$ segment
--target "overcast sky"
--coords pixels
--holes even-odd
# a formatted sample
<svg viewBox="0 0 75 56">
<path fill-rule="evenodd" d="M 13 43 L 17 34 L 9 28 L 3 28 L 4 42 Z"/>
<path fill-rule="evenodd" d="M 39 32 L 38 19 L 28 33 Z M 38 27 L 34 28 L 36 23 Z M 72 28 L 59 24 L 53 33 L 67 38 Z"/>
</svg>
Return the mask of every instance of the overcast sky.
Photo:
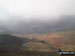
<svg viewBox="0 0 75 56">
<path fill-rule="evenodd" d="M 0 20 L 2 18 L 6 18 L 12 15 L 23 16 L 27 18 L 40 17 L 49 17 L 47 18 L 52 17 L 57 17 L 61 15 L 65 15 L 63 14 L 68 15 L 75 15 L 75 0 L 0 0 Z"/>
</svg>

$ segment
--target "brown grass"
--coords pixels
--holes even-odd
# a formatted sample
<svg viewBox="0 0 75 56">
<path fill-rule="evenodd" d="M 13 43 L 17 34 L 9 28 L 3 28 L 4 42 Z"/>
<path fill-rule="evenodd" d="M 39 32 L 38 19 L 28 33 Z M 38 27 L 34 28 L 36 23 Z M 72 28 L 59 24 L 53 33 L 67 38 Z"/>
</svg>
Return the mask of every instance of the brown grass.
<svg viewBox="0 0 75 56">
<path fill-rule="evenodd" d="M 61 48 L 62 50 L 66 50 L 73 51 L 74 50 L 75 52 L 75 31 L 64 31 L 60 32 L 56 32 L 51 34 L 47 34 L 37 35 L 19 35 L 19 34 L 15 36 L 17 36 L 27 38 L 31 38 L 29 39 L 33 38 L 37 38 L 36 39 L 47 41 L 46 42 L 51 45 L 55 48 Z"/>
</svg>

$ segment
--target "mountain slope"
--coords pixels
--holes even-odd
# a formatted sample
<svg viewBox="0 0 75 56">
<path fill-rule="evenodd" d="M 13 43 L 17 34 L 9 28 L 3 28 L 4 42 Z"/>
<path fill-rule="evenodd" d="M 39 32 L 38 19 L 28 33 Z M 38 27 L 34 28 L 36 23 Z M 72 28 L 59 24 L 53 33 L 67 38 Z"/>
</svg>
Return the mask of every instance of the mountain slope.
<svg viewBox="0 0 75 56">
<path fill-rule="evenodd" d="M 26 37 L 30 39 L 35 38 L 39 40 L 43 40 L 55 48 L 58 48 L 56 49 L 61 48 L 63 50 L 70 51 L 74 51 L 75 49 L 75 30 L 73 29 L 66 31 L 62 31 L 54 32 L 49 34 L 48 32 L 48 34 L 44 34 L 34 35 L 30 34 L 32 35 L 22 35 L 24 34 L 20 35 L 22 34 L 18 35 L 20 34 L 16 35 L 15 36 L 23 37 L 26 38 Z"/>
<path fill-rule="evenodd" d="M 8 51 L 17 50 L 21 48 L 23 43 L 28 43 L 26 42 L 32 41 L 26 38 L 18 38 L 20 37 L 13 36 L 9 34 L 0 34 L 0 49 L 4 50 L 8 50 L 6 51 L 10 50 Z"/>
</svg>

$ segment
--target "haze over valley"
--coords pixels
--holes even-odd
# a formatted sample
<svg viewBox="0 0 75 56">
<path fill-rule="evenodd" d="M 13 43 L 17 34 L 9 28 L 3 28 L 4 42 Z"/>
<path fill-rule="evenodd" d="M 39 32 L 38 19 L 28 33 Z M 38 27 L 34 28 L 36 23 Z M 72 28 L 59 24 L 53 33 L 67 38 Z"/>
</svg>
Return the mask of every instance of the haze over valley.
<svg viewBox="0 0 75 56">
<path fill-rule="evenodd" d="M 48 56 L 52 55 L 53 56 L 57 56 L 57 52 L 60 50 L 65 51 L 75 51 L 75 0 L 0 0 L 0 56 L 41 56 L 39 55 L 44 56 Z"/>
</svg>

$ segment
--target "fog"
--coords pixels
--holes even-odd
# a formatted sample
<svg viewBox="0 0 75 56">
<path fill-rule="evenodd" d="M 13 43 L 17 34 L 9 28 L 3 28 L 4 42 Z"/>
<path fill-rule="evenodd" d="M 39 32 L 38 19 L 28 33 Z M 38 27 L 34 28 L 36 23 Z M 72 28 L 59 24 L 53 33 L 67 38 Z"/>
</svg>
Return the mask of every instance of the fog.
<svg viewBox="0 0 75 56">
<path fill-rule="evenodd" d="M 48 18 L 53 17 L 57 17 L 64 14 L 67 15 L 71 15 L 75 14 L 75 0 L 35 0 L 37 1 L 33 0 L 0 0 L 0 17 L 4 17 L 2 18 L 6 17 L 4 18 L 11 16 L 11 15 L 18 16 L 22 16 L 28 18 L 26 19 L 35 17 L 37 18 L 38 17 L 47 17 Z"/>
<path fill-rule="evenodd" d="M 75 20 L 75 0 L 0 0 L 0 32 L 3 33 L 38 33 L 51 32 L 63 29 L 72 28 L 73 28 Z"/>
</svg>

